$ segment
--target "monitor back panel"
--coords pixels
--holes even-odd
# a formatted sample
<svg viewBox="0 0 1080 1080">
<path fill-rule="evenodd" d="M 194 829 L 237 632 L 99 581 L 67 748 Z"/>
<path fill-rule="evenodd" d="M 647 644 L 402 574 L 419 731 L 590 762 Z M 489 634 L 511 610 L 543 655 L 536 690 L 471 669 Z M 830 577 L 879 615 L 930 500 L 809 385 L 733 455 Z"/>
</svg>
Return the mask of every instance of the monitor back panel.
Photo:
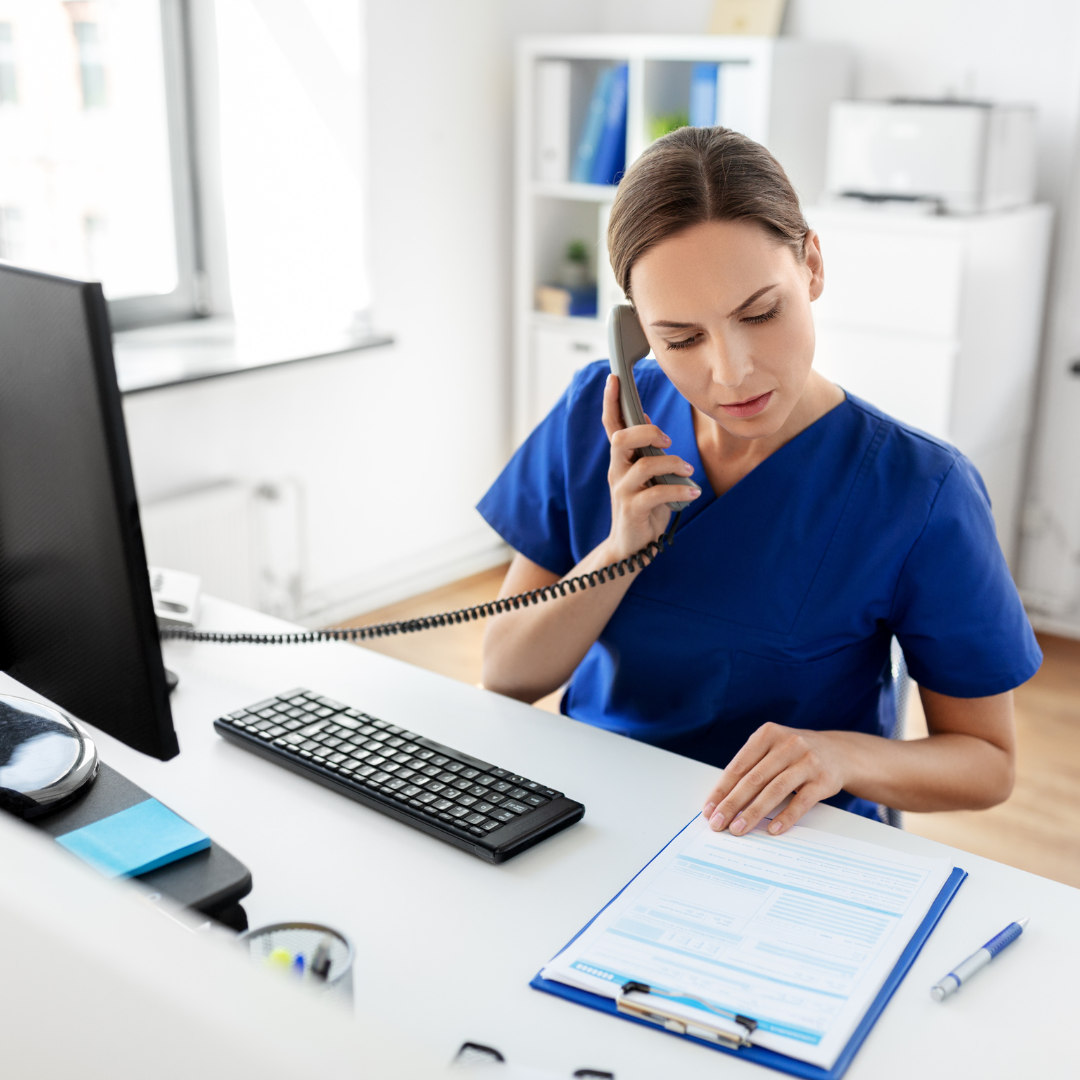
<svg viewBox="0 0 1080 1080">
<path fill-rule="evenodd" d="M 135 492 L 111 348 L 107 309 L 100 287 L 0 265 L 0 668 L 77 716 L 143 752 L 164 759 L 178 754 L 153 610 Z"/>
</svg>

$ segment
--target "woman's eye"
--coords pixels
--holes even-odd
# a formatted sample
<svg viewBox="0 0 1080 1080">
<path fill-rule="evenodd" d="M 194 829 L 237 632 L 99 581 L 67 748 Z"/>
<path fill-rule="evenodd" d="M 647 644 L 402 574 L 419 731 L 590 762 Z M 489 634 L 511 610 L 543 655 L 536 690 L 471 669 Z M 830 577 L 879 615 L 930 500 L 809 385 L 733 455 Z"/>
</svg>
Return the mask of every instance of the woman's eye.
<svg viewBox="0 0 1080 1080">
<path fill-rule="evenodd" d="M 767 322 L 776 317 L 779 313 L 779 304 L 769 311 L 757 316 L 746 317 L 741 321 L 752 324 L 759 324 Z"/>
<path fill-rule="evenodd" d="M 695 334 L 689 338 L 679 341 L 667 341 L 667 349 L 681 349 L 689 347 L 697 342 L 699 335 Z"/>
</svg>

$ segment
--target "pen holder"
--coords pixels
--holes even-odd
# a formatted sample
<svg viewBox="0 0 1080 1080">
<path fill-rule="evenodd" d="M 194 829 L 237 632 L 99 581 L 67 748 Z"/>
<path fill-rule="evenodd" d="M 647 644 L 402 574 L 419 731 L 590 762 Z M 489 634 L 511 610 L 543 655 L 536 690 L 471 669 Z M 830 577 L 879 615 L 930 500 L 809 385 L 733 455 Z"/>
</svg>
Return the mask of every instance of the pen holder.
<svg viewBox="0 0 1080 1080">
<path fill-rule="evenodd" d="M 292 978 L 314 991 L 351 1005 L 353 998 L 352 970 L 354 954 L 351 943 L 340 933 L 328 927 L 312 923 L 292 922 L 271 925 L 250 930 L 240 936 L 241 945 L 247 949 L 253 962 L 280 970 L 284 976 Z M 325 968 L 325 977 L 320 976 L 319 971 Z"/>
</svg>

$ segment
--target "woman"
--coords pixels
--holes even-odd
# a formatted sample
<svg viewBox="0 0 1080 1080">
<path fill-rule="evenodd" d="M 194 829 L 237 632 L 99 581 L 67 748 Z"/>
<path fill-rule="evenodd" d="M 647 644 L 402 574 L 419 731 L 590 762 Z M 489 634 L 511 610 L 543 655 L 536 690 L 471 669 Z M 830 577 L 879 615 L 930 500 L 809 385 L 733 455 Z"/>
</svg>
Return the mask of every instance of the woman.
<svg viewBox="0 0 1080 1080">
<path fill-rule="evenodd" d="M 637 312 L 656 358 L 638 363 L 635 378 L 651 424 L 625 428 L 615 379 L 602 361 L 584 368 L 479 504 L 480 512 L 516 551 L 502 595 L 532 589 L 612 563 L 656 540 L 669 523 L 668 500 L 689 500 L 671 547 L 643 571 L 547 604 L 499 615 L 486 631 L 483 678 L 487 688 L 531 702 L 569 681 L 561 709 L 570 716 L 724 768 L 702 807 L 713 828 L 744 834 L 792 795 L 767 828 L 780 834 L 820 800 L 873 817 L 879 804 L 915 811 L 989 807 L 1009 797 L 1015 758 L 1012 690 L 1036 672 L 1042 658 L 998 545 L 985 487 L 971 463 L 954 448 L 896 422 L 813 371 L 814 331 L 810 306 L 824 288 L 821 248 L 782 169 L 762 147 L 726 129 L 684 129 L 660 139 L 626 172 L 612 210 L 607 244 L 617 279 Z M 930 737 L 905 743 L 885 738 L 894 722 L 889 645 L 895 634 L 921 691 Z M 661 472 L 685 476 L 686 487 L 647 484 Z M 634 455 L 646 444 L 664 449 L 668 457 Z"/>
</svg>

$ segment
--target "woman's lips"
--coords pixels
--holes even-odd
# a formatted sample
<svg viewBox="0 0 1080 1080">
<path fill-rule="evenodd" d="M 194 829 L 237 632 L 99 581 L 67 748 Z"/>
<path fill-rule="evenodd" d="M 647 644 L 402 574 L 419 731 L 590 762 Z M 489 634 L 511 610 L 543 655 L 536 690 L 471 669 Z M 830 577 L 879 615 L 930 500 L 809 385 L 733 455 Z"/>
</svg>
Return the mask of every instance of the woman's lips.
<svg viewBox="0 0 1080 1080">
<path fill-rule="evenodd" d="M 734 404 L 721 404 L 721 408 L 729 415 L 740 418 L 754 417 L 765 409 L 772 397 L 774 391 L 769 391 L 764 394 Z"/>
</svg>

